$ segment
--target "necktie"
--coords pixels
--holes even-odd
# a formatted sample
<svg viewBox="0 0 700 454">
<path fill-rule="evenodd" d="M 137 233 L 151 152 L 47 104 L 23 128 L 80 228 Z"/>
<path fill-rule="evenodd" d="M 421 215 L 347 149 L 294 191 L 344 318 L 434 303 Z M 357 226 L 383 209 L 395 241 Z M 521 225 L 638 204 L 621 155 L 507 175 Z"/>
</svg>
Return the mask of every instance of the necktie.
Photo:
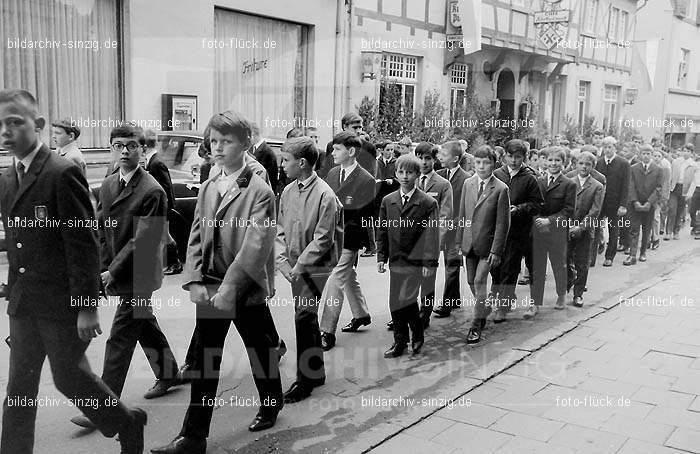
<svg viewBox="0 0 700 454">
<path fill-rule="evenodd" d="M 119 192 L 121 193 L 124 189 L 126 186 L 126 181 L 122 178 L 120 178 L 119 187 Z"/>
<path fill-rule="evenodd" d="M 298 185 L 298 187 L 299 191 L 303 190 L 304 186 L 303 183 L 299 182 Z"/>
<path fill-rule="evenodd" d="M 426 189 L 426 182 L 427 178 L 424 174 L 421 179 L 421 187 L 424 192 Z"/>
<path fill-rule="evenodd" d="M 341 169 L 341 174 L 340 181 L 341 185 L 344 181 L 345 179 L 345 169 Z"/>
<path fill-rule="evenodd" d="M 479 187 L 479 189 L 477 195 L 477 201 L 480 198 L 483 192 L 484 186 L 484 181 L 481 181 Z"/>
<path fill-rule="evenodd" d="M 549 177 L 549 182 L 548 187 L 551 187 L 554 182 L 555 178 L 552 176 Z"/>
<path fill-rule="evenodd" d="M 18 179 L 18 183 L 21 185 L 23 179 L 25 174 L 25 168 L 24 164 L 20 161 L 17 165 L 17 171 Z"/>
<path fill-rule="evenodd" d="M 409 196 L 407 195 L 403 195 L 403 202 L 402 206 L 406 206 L 405 205 L 408 201 L 409 200 Z"/>
</svg>

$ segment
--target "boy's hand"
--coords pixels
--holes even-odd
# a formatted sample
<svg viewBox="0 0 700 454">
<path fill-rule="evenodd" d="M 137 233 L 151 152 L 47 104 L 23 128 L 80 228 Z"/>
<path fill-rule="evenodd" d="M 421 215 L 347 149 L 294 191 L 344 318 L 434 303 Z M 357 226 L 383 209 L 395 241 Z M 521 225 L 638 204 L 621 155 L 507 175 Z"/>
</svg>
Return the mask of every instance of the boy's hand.
<svg viewBox="0 0 700 454">
<path fill-rule="evenodd" d="M 97 310 L 89 309 L 79 311 L 77 321 L 77 329 L 80 339 L 84 342 L 88 342 L 102 333 L 99 322 L 99 319 Z"/>
<path fill-rule="evenodd" d="M 209 299 L 207 288 L 203 285 L 198 283 L 194 283 L 189 286 L 190 300 L 194 303 L 198 304 L 202 304 L 210 300 Z"/>
<path fill-rule="evenodd" d="M 620 206 L 617 211 L 617 216 L 620 217 L 621 217 L 627 214 L 627 208 L 623 206 Z"/>
<path fill-rule="evenodd" d="M 496 268 L 500 264 L 501 260 L 500 256 L 492 253 L 490 253 L 487 260 L 491 269 Z"/>
<path fill-rule="evenodd" d="M 380 273 L 385 273 L 386 269 L 385 267 L 385 263 L 383 262 L 378 262 L 377 265 L 377 271 Z"/>
</svg>

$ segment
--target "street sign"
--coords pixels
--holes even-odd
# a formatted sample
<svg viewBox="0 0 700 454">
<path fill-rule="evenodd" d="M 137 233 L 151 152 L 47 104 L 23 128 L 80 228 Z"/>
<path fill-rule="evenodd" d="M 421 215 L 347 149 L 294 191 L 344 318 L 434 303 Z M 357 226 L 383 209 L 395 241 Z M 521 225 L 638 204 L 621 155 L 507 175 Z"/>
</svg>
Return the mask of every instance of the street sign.
<svg viewBox="0 0 700 454">
<path fill-rule="evenodd" d="M 459 5 L 458 1 L 452 1 L 449 5 L 449 12 L 450 22 L 453 27 L 461 27 L 461 20 L 459 12 Z"/>
<path fill-rule="evenodd" d="M 570 10 L 552 10 L 546 11 L 535 12 L 534 17 L 534 24 L 549 23 L 555 23 L 564 22 L 568 23 L 570 15 Z"/>
</svg>

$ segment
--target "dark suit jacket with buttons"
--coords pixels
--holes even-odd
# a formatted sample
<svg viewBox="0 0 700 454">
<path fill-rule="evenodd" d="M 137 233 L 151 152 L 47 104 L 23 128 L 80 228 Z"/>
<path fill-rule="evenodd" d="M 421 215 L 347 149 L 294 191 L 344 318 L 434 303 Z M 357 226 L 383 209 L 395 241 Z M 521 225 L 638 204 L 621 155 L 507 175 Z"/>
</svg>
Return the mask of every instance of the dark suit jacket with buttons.
<svg viewBox="0 0 700 454">
<path fill-rule="evenodd" d="M 438 202 L 417 188 L 406 204 L 402 204 L 400 189 L 386 196 L 382 201 L 379 217 L 379 227 L 377 231 L 377 262 L 388 263 L 392 271 L 404 274 L 415 273 L 420 273 L 422 267 L 437 268 L 439 255 Z"/>
<path fill-rule="evenodd" d="M 600 157 L 597 162 L 596 169 L 605 176 L 607 181 L 605 194 L 601 216 L 616 216 L 617 211 L 620 206 L 627 206 L 628 202 L 628 198 L 630 175 L 630 164 L 623 158 L 616 155 L 608 167 L 605 157 Z"/>
<path fill-rule="evenodd" d="M 466 172 L 458 165 L 451 179 L 448 179 L 447 168 L 443 168 L 437 171 L 438 175 L 449 181 L 452 189 L 452 219 L 456 221 L 459 216 L 459 204 L 464 183 L 464 182 L 468 177 Z M 455 226 L 452 224 L 452 228 L 448 229 L 446 238 L 445 240 L 446 244 L 453 244 L 455 240 L 456 230 Z"/>
<path fill-rule="evenodd" d="M 0 208 L 5 228 L 9 266 L 8 277 L 8 315 L 16 317 L 30 316 L 39 318 L 76 320 L 79 309 L 92 302 L 96 306 L 99 290 L 99 262 L 93 211 L 85 177 L 77 166 L 51 152 L 46 145 L 42 145 L 25 174 L 20 186 L 15 168 L 11 166 L 4 170 L 0 182 Z M 51 221 L 52 225 L 33 227 L 10 226 L 16 220 L 34 221 L 38 218 Z"/>
<path fill-rule="evenodd" d="M 477 198 L 480 181 L 478 176 L 474 175 L 464 182 L 459 208 L 459 217 L 455 226 L 457 230 L 456 241 L 457 245 L 466 256 L 471 250 L 479 257 L 486 258 L 492 253 L 499 256 L 503 255 L 510 224 L 510 202 L 508 186 L 493 175 L 485 186 L 481 195 Z"/>
<path fill-rule="evenodd" d="M 98 209 L 101 270 L 110 272 L 114 282 L 106 289 L 109 294 L 150 294 L 161 286 L 163 276 L 162 267 L 162 247 L 164 238 L 167 202 L 165 194 L 158 182 L 139 166 L 123 191 L 119 191 L 120 172 L 113 174 L 103 181 L 98 204 Z"/>
<path fill-rule="evenodd" d="M 643 164 L 640 162 L 631 166 L 630 177 L 630 185 L 629 194 L 630 206 L 634 209 L 633 205 L 635 200 L 644 205 L 647 201 L 653 204 L 659 202 L 661 198 L 661 190 L 663 183 L 663 172 L 661 168 L 652 162 L 648 164 L 648 169 L 645 174 Z"/>
<path fill-rule="evenodd" d="M 166 194 L 167 200 L 167 206 L 168 212 L 175 208 L 175 198 L 170 173 L 166 164 L 162 161 L 156 152 L 151 158 L 146 167 L 146 171 L 158 182 Z"/>
<path fill-rule="evenodd" d="M 575 183 L 576 189 L 576 199 L 574 212 L 572 219 L 577 221 L 571 224 L 581 226 L 591 237 L 595 236 L 596 220 L 599 216 L 604 197 L 605 189 L 602 183 L 596 179 L 591 174 L 587 179 L 583 186 L 580 185 L 580 180 L 577 175 L 570 179 Z"/>
<path fill-rule="evenodd" d="M 275 153 L 266 141 L 263 140 L 261 144 L 252 152 L 253 156 L 265 169 L 268 175 L 270 185 L 276 193 L 277 190 L 279 173 L 279 167 L 277 161 L 277 157 Z"/>
<path fill-rule="evenodd" d="M 399 189 L 399 184 L 395 174 L 395 170 L 396 159 L 392 157 L 387 165 L 382 156 L 377 159 L 377 168 L 376 179 L 381 181 L 376 184 L 376 192 L 377 192 L 375 209 L 379 209 L 382 199 L 389 194 Z M 386 183 L 386 179 L 391 179 L 393 183 Z"/>
<path fill-rule="evenodd" d="M 353 250 L 358 250 L 364 247 L 370 247 L 367 228 L 362 221 L 370 222 L 374 214 L 375 179 L 368 171 L 358 164 L 350 174 L 346 176 L 344 182 L 340 184 L 340 166 L 333 167 L 328 173 L 325 180 L 333 190 L 343 206 L 344 226 L 344 249 Z"/>
<path fill-rule="evenodd" d="M 439 206 L 439 211 L 438 216 L 441 224 L 439 229 L 440 241 L 440 250 L 445 250 L 446 240 L 450 229 L 448 223 L 453 220 L 453 210 L 454 204 L 451 184 L 436 172 L 433 172 L 430 177 L 426 182 L 424 193 L 436 199 Z M 420 182 L 423 175 L 420 175 L 416 181 L 417 187 L 420 187 Z"/>
<path fill-rule="evenodd" d="M 493 172 L 496 177 L 507 185 L 509 189 L 510 204 L 516 208 L 511 212 L 511 227 L 509 233 L 510 237 L 519 239 L 523 241 L 528 241 L 532 225 L 533 217 L 541 211 L 544 200 L 537 179 L 537 174 L 533 169 L 527 166 L 523 165 L 519 171 L 511 178 L 509 169 L 506 165 L 497 169 Z"/>
<path fill-rule="evenodd" d="M 567 177 L 561 172 L 551 186 L 548 186 L 549 175 L 540 177 L 538 181 L 541 191 L 544 196 L 544 202 L 540 217 L 546 217 L 550 220 L 549 233 L 545 233 L 544 236 L 552 236 L 552 238 L 559 239 L 562 235 L 565 240 L 568 232 L 568 220 L 573 216 L 576 203 L 576 183 Z M 536 232 L 537 227 L 533 226 Z"/>
</svg>

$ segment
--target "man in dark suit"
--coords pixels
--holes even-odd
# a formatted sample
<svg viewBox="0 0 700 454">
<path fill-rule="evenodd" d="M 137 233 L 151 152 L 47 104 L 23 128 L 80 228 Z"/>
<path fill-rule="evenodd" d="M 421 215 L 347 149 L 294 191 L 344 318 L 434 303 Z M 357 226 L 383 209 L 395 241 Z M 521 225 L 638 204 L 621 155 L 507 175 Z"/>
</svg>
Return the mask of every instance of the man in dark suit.
<svg viewBox="0 0 700 454">
<path fill-rule="evenodd" d="M 556 286 L 557 298 L 555 309 L 564 309 L 567 280 L 567 269 L 566 265 L 568 232 L 568 221 L 574 213 L 576 196 L 576 185 L 562 173 L 566 155 L 561 147 L 554 146 L 546 148 L 548 175 L 537 179 L 544 198 L 544 204 L 540 215 L 535 218 L 533 228 L 533 268 L 531 288 L 531 297 L 533 301 L 524 314 L 524 318 L 528 319 L 534 317 L 543 303 L 545 274 L 548 256 L 553 272 Z"/>
<path fill-rule="evenodd" d="M 10 361 L 6 397 L 3 403 L 2 433 L 0 448 L 1 454 L 31 454 L 33 450 L 37 402 L 42 364 L 48 355 L 56 388 L 91 419 L 105 436 L 112 437 L 119 432 L 122 454 L 141 454 L 143 450 L 143 431 L 147 417 L 143 410 L 126 408 L 106 384 L 91 372 L 85 353 L 91 339 L 101 334 L 97 310 L 99 299 L 98 249 L 94 231 L 95 223 L 86 180 L 78 167 L 54 154 L 40 140 L 40 133 L 46 122 L 39 114 L 35 98 L 27 91 L 11 89 L 0 92 L 0 145 L 14 155 L 13 165 L 4 171 L 0 180 L 0 208 L 8 241 Z"/>
<path fill-rule="evenodd" d="M 358 136 L 362 134 L 363 128 L 363 119 L 359 114 L 352 112 L 344 114 L 341 120 L 341 130 L 350 132 Z M 320 177 L 325 179 L 328 173 L 336 164 L 333 155 L 333 140 L 327 143 L 324 161 L 319 170 L 318 169 L 318 174 Z M 358 160 L 361 152 L 361 148 L 357 152 L 356 160 Z"/>
<path fill-rule="evenodd" d="M 446 233 L 443 253 L 445 268 L 445 282 L 442 303 L 432 311 L 438 319 L 449 316 L 452 309 L 458 308 L 461 301 L 460 286 L 460 271 L 462 264 L 462 258 L 458 253 L 456 242 L 456 223 L 459 217 L 459 206 L 464 182 L 467 178 L 467 174 L 459 164 L 462 155 L 462 145 L 457 141 L 451 141 L 442 145 L 438 154 L 438 158 L 444 167 L 436 173 L 451 184 L 453 205 L 452 214 L 452 224 Z"/>
<path fill-rule="evenodd" d="M 355 157 L 362 144 L 354 132 L 344 131 L 335 136 L 333 140 L 333 157 L 338 165 L 330 170 L 325 179 L 333 190 L 343 206 L 344 224 L 344 242 L 340 260 L 331 273 L 325 286 L 321 300 L 324 307 L 320 325 L 322 348 L 326 351 L 335 346 L 335 332 L 342 308 L 345 292 L 354 318 L 342 329 L 343 332 L 355 332 L 362 326 L 370 325 L 371 321 L 365 298 L 360 287 L 355 269 L 358 258 L 358 251 L 364 247 L 369 247 L 369 238 L 367 224 L 371 220 L 374 213 L 374 177 L 357 163 Z"/>
<path fill-rule="evenodd" d="M 394 150 L 395 144 L 387 141 L 384 141 L 377 144 L 377 148 L 379 149 L 381 154 L 377 159 L 376 189 L 375 208 L 375 213 L 378 217 L 378 211 L 381 204 L 381 200 L 387 195 L 398 189 L 399 185 L 395 175 L 395 169 L 396 159 L 394 155 Z"/>
<path fill-rule="evenodd" d="M 497 268 L 491 270 L 492 282 L 492 292 L 497 298 L 497 310 L 493 320 L 495 324 L 506 321 L 506 314 L 517 305 L 517 298 L 515 292 L 516 285 L 521 266 L 522 260 L 528 252 L 533 219 L 542 209 L 543 199 L 534 171 L 523 162 L 528 152 L 526 142 L 518 139 L 514 139 L 506 143 L 504 150 L 506 165 L 494 170 L 494 176 L 507 185 L 509 190 L 511 226 L 509 230 L 502 262 Z"/>
<path fill-rule="evenodd" d="M 574 213 L 569 226 L 568 255 L 567 259 L 568 265 L 568 289 L 573 288 L 574 293 L 572 304 L 577 307 L 583 307 L 583 293 L 586 287 L 590 264 L 591 242 L 594 236 L 605 192 L 604 185 L 593 177 L 591 173 L 595 165 L 596 159 L 592 152 L 583 151 L 579 154 L 577 163 L 578 173 L 570 177 L 576 185 L 576 201 Z"/>
<path fill-rule="evenodd" d="M 167 233 L 166 254 L 166 267 L 163 272 L 166 275 L 172 275 L 182 273 L 182 264 L 179 259 L 177 244 L 169 231 L 169 227 L 171 223 L 173 212 L 175 208 L 175 197 L 171 178 L 169 170 L 167 166 L 160 158 L 157 148 L 157 135 L 155 131 L 151 130 L 144 131 L 145 141 L 144 151 L 145 167 L 146 171 L 156 180 L 165 192 L 167 199 L 167 217 L 168 221 L 166 229 Z"/>
<path fill-rule="evenodd" d="M 473 321 L 466 340 L 468 344 L 478 343 L 491 308 L 487 303 L 487 282 L 490 268 L 498 267 L 501 262 L 510 224 L 510 204 L 508 186 L 493 175 L 497 157 L 492 148 L 487 145 L 482 145 L 474 151 L 475 168 L 476 174 L 465 182 L 461 196 L 457 226 L 456 243 L 466 263 L 467 280 L 475 300 Z"/>
<path fill-rule="evenodd" d="M 629 205 L 631 226 L 630 227 L 630 255 L 624 260 L 623 265 L 635 265 L 637 260 L 637 252 L 639 249 L 639 262 L 646 262 L 646 250 L 649 242 L 652 223 L 654 205 L 661 200 L 661 191 L 663 183 L 663 173 L 661 168 L 652 162 L 653 147 L 645 143 L 641 148 L 639 157 L 640 161 L 632 166 L 630 172 Z M 639 233 L 640 227 L 642 231 L 641 246 L 639 244 Z"/>
<path fill-rule="evenodd" d="M 274 191 L 278 191 L 278 184 L 279 168 L 276 154 L 264 139 L 260 135 L 260 131 L 258 126 L 256 123 L 252 123 L 253 138 L 254 142 L 249 151 L 249 152 L 266 170 L 269 180 L 270 185 Z"/>
<path fill-rule="evenodd" d="M 596 169 L 605 176 L 607 181 L 605 195 L 600 215 L 603 218 L 607 218 L 607 223 L 609 230 L 609 239 L 603 266 L 608 267 L 612 265 L 617 249 L 620 223 L 619 219 L 627 214 L 627 209 L 630 174 L 630 165 L 626 159 L 616 156 L 616 139 L 612 137 L 605 137 L 602 143 L 603 149 L 602 156 L 596 164 Z"/>
<path fill-rule="evenodd" d="M 213 116 L 209 123 L 211 149 L 220 171 L 204 183 L 199 192 L 189 243 L 185 269 L 186 281 L 182 288 L 189 291 L 191 301 L 196 304 L 196 332 L 197 338 L 194 370 L 199 374 L 192 380 L 190 403 L 179 435 L 170 444 L 151 450 L 156 454 L 204 454 L 215 405 L 224 345 L 232 321 L 239 333 L 247 352 L 261 406 L 248 431 L 259 431 L 273 427 L 284 404 L 279 371 L 278 335 L 267 302 L 274 291 L 274 250 L 276 213 L 274 192 L 244 161 L 250 145 L 250 123 L 240 114 L 231 110 Z"/>
</svg>

